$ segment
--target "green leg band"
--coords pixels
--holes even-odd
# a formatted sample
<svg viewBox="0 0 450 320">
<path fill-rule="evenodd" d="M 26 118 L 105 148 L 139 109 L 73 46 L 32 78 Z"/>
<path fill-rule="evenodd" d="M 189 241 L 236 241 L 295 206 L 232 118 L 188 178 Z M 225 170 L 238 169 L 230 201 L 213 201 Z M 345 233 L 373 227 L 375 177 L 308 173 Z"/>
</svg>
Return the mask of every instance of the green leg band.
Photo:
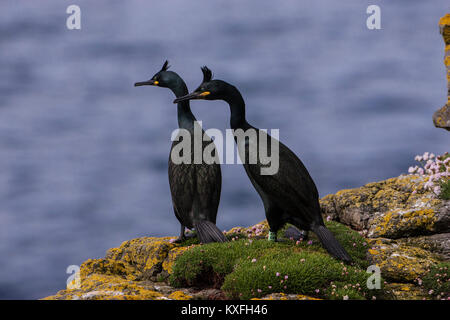
<svg viewBox="0 0 450 320">
<path fill-rule="evenodd" d="M 277 239 L 277 236 L 276 232 L 269 231 L 268 237 L 268 241 L 274 241 L 274 243 Z"/>
</svg>

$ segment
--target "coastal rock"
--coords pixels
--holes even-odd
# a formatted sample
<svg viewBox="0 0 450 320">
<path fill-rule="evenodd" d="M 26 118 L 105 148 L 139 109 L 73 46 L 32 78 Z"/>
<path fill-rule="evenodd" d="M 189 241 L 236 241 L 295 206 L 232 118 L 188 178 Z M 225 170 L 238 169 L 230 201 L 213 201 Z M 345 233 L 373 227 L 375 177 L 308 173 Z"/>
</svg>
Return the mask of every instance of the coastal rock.
<svg viewBox="0 0 450 320">
<path fill-rule="evenodd" d="M 321 201 L 321 207 L 323 215 L 347 225 L 356 230 L 362 231 L 370 238 L 397 238 L 446 232 L 450 232 L 450 202 L 438 199 L 434 194 L 423 187 L 428 178 L 414 175 L 403 175 L 398 177 L 368 184 L 362 187 L 354 189 L 341 190 L 335 194 L 325 196 Z"/>
<path fill-rule="evenodd" d="M 426 291 L 422 288 L 412 284 L 408 283 L 391 283 L 386 285 L 386 287 L 392 294 L 397 300 L 426 300 L 430 298 Z"/>
<path fill-rule="evenodd" d="M 450 131 L 450 14 L 446 14 L 445 16 L 440 19 L 439 24 L 440 32 L 444 40 L 445 46 L 445 50 L 444 63 L 446 67 L 447 75 L 447 80 L 448 96 L 447 103 L 440 109 L 436 111 L 433 115 L 433 121 L 435 126 L 439 128 L 443 128 Z"/>
<path fill-rule="evenodd" d="M 322 214 L 330 219 L 338 221 L 351 227 L 366 236 L 369 244 L 368 257 L 370 261 L 380 267 L 382 277 L 388 281 L 387 287 L 396 299 L 430 299 L 430 295 L 425 293 L 423 288 L 417 285 L 417 280 L 426 276 L 431 268 L 441 262 L 450 261 L 450 202 L 446 200 L 441 200 L 432 192 L 423 187 L 428 178 L 414 175 L 403 175 L 398 177 L 368 184 L 359 188 L 339 191 L 335 194 L 329 195 L 321 199 Z"/>
<path fill-rule="evenodd" d="M 104 259 L 114 265 L 123 265 L 127 267 L 128 271 L 125 276 L 129 280 L 151 280 L 155 281 L 158 274 L 170 274 L 172 266 L 177 256 L 190 247 L 178 247 L 170 241 L 174 237 L 165 237 L 161 238 L 149 237 L 143 237 L 123 242 L 118 248 L 113 248 L 108 250 Z M 101 269 L 96 269 L 91 272 L 102 271 Z"/>
<path fill-rule="evenodd" d="M 380 267 L 382 276 L 388 280 L 398 282 L 413 282 L 415 279 L 423 277 L 427 274 L 430 267 L 440 261 L 438 257 L 431 252 L 418 247 L 407 245 L 399 241 L 388 239 L 379 238 L 377 239 L 370 239 L 368 244 L 372 247 L 368 251 L 372 263 Z"/>
<path fill-rule="evenodd" d="M 450 104 L 446 104 L 441 108 L 434 112 L 433 117 L 432 117 L 434 125 L 438 128 L 442 128 L 450 131 Z"/>
<path fill-rule="evenodd" d="M 439 256 L 441 260 L 446 261 L 450 261 L 450 233 L 442 233 L 440 234 L 436 234 L 429 236 L 423 236 L 400 239 L 399 238 L 399 242 L 403 243 L 410 246 L 418 247 L 431 252 Z"/>
<path fill-rule="evenodd" d="M 321 199 L 322 212 L 327 220 L 333 219 L 345 224 L 366 236 L 368 244 L 367 256 L 370 263 L 377 264 L 380 268 L 382 277 L 387 281 L 386 287 L 395 299 L 431 299 L 430 295 L 426 295 L 423 288 L 417 284 L 418 279 L 424 278 L 432 267 L 449 260 L 450 237 L 449 226 L 449 201 L 438 200 L 435 195 L 424 189 L 425 178 L 418 176 L 408 175 L 368 184 L 360 188 L 339 191 Z M 183 253 L 199 245 L 192 241 L 184 245 L 173 243 L 174 237 L 143 237 L 123 242 L 119 247 L 108 250 L 104 258 L 87 260 L 80 267 L 79 282 L 73 281 L 67 289 L 44 299 L 154 299 L 158 300 L 175 299 L 179 300 L 192 299 L 226 299 L 225 293 L 218 287 L 186 287 L 174 288 L 168 284 L 167 279 L 173 272 L 174 263 Z M 234 228 L 224 233 L 232 239 L 247 239 L 249 243 L 267 237 L 268 229 L 267 221 L 263 221 L 253 226 Z M 261 299 L 299 300 L 313 298 L 301 292 L 288 294 L 280 292 L 263 295 Z M 322 255 L 323 251 L 319 245 L 317 254 Z M 299 247 L 294 250 L 304 250 Z"/>
<path fill-rule="evenodd" d="M 159 285 L 150 282 L 126 280 L 120 276 L 97 273 L 86 275 L 81 277 L 81 285 L 77 288 L 62 290 L 53 296 L 46 297 L 45 300 L 139 300 L 156 300 L 179 299 L 189 299 L 192 297 L 182 290 L 171 289 L 171 292 L 159 292 Z"/>
<path fill-rule="evenodd" d="M 260 298 L 255 298 L 251 300 L 321 300 L 321 299 L 299 294 L 291 294 L 277 293 L 273 293 Z"/>
</svg>

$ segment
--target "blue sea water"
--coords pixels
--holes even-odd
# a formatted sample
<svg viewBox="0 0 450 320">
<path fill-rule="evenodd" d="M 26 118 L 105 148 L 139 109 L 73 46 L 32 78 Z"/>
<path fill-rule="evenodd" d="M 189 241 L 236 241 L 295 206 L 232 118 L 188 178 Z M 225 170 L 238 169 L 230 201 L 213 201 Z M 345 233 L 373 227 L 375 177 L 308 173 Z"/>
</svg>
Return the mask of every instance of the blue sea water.
<svg viewBox="0 0 450 320">
<path fill-rule="evenodd" d="M 163 1 L 56 1 L 1 0 L 0 8 L 0 299 L 32 299 L 45 297 L 65 287 L 67 266 L 81 264 L 84 260 L 103 256 L 106 250 L 134 237 L 176 235 L 180 229 L 172 210 L 167 175 L 167 164 L 171 134 L 177 125 L 173 94 L 166 89 L 149 87 L 134 88 L 132 83 L 150 78 L 168 58 L 174 71 L 183 76 L 191 90 L 201 82 L 200 66 L 208 65 L 216 76 L 238 86 L 246 100 L 248 121 L 257 127 L 280 129 L 280 139 L 302 159 L 316 182 L 321 196 L 405 173 L 416 155 L 428 151 L 439 154 L 449 150 L 449 133 L 432 127 L 432 113 L 446 102 L 446 81 L 443 61 L 444 45 L 438 30 L 438 19 L 450 10 L 448 0 L 422 1 L 244 1 L 233 0 Z M 223 189 L 217 224 L 222 229 L 250 225 L 265 219 L 262 204 L 240 165 L 222 165 Z M 224 102 L 192 102 L 193 111 L 206 128 L 228 129 L 230 111 Z M 67 30 L 65 9 L 73 3 L 81 7 L 81 30 Z M 372 3 L 381 7 L 381 30 L 368 30 L 366 9 Z"/>
</svg>

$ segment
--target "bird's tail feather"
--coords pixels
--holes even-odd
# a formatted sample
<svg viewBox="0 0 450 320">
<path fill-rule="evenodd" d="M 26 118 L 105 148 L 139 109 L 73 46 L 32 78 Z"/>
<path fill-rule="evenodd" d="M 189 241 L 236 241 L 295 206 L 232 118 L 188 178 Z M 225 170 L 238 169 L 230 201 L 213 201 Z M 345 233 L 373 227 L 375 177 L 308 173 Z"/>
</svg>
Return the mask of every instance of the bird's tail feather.
<svg viewBox="0 0 450 320">
<path fill-rule="evenodd" d="M 194 226 L 197 232 L 198 237 L 201 243 L 220 242 L 226 242 L 227 240 L 226 238 L 223 234 L 214 223 L 204 220 L 199 221 L 195 222 Z"/>
<path fill-rule="evenodd" d="M 322 244 L 325 248 L 332 256 L 345 262 L 352 262 L 352 259 L 342 246 L 334 236 L 331 231 L 324 226 L 320 225 L 312 228 L 314 232 L 318 237 Z"/>
</svg>

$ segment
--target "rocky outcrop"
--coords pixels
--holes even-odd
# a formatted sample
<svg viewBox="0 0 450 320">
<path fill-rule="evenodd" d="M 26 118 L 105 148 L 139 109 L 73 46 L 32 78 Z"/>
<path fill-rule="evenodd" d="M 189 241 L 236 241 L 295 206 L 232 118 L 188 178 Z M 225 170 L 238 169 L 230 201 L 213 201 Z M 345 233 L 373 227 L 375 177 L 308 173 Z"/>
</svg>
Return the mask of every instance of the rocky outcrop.
<svg viewBox="0 0 450 320">
<path fill-rule="evenodd" d="M 170 274 L 172 265 L 178 255 L 184 250 L 188 251 L 189 247 L 178 248 L 170 241 L 170 237 L 159 238 L 149 237 L 144 237 L 123 242 L 118 248 L 113 248 L 107 251 L 105 258 L 99 259 L 89 259 L 80 266 L 79 279 L 79 286 L 74 279 L 69 288 L 45 299 L 83 300 L 108 299 L 150 299 L 154 300 L 167 299 L 174 299 L 181 300 L 193 298 L 194 292 L 189 289 L 174 289 L 157 279 L 157 275 Z"/>
<path fill-rule="evenodd" d="M 444 63 L 446 67 L 447 74 L 448 88 L 448 99 L 446 105 L 445 105 L 434 113 L 433 118 L 434 125 L 439 128 L 443 128 L 450 131 L 450 14 L 446 14 L 445 16 L 440 19 L 439 24 L 440 32 L 443 37 L 445 45 L 445 50 Z"/>
<path fill-rule="evenodd" d="M 369 184 L 359 188 L 340 191 L 321 199 L 322 212 L 327 220 L 336 220 L 351 227 L 367 238 L 368 246 L 367 254 L 370 262 L 380 267 L 383 278 L 387 281 L 386 287 L 395 299 L 417 299 L 430 298 L 426 291 L 419 283 L 432 267 L 443 261 L 449 261 L 450 235 L 450 212 L 449 201 L 439 200 L 432 192 L 425 189 L 426 177 L 409 175 Z M 81 265 L 78 286 L 75 279 L 69 288 L 45 299 L 226 299 L 225 295 L 218 287 L 184 288 L 175 288 L 168 285 L 167 278 L 172 273 L 175 260 L 185 252 L 200 245 L 196 244 L 182 246 L 173 242 L 174 237 L 155 238 L 151 237 L 143 237 L 123 242 L 119 247 L 108 250 L 104 258 L 88 260 Z M 259 239 L 267 236 L 268 228 L 267 221 L 263 222 L 247 228 L 237 227 L 228 231 L 226 235 L 237 239 Z M 261 299 L 315 299 L 303 293 L 288 294 L 274 292 Z"/>
<path fill-rule="evenodd" d="M 424 297 L 420 288 L 414 287 L 414 281 L 423 277 L 427 274 L 432 266 L 442 261 L 450 261 L 450 201 L 438 199 L 435 194 L 424 188 L 428 178 L 424 176 L 408 175 L 368 184 L 360 188 L 339 191 L 338 193 L 324 197 L 321 202 L 323 214 L 331 219 L 344 223 L 359 231 L 366 236 L 371 247 L 368 251 L 370 260 L 379 266 L 383 277 L 389 281 L 409 284 L 407 286 L 397 285 L 396 290 L 398 298 L 407 297 L 411 293 L 410 298 Z M 403 291 L 397 288 L 407 288 Z"/>
<path fill-rule="evenodd" d="M 450 232 L 450 202 L 437 199 L 435 195 L 424 188 L 427 178 L 422 176 L 401 176 L 383 181 L 368 184 L 360 188 L 343 190 L 335 194 L 324 197 L 321 202 L 322 213 L 332 219 L 350 226 L 354 229 L 362 231 L 370 238 L 378 238 L 383 237 L 395 239 L 405 237 L 439 233 Z"/>
</svg>

